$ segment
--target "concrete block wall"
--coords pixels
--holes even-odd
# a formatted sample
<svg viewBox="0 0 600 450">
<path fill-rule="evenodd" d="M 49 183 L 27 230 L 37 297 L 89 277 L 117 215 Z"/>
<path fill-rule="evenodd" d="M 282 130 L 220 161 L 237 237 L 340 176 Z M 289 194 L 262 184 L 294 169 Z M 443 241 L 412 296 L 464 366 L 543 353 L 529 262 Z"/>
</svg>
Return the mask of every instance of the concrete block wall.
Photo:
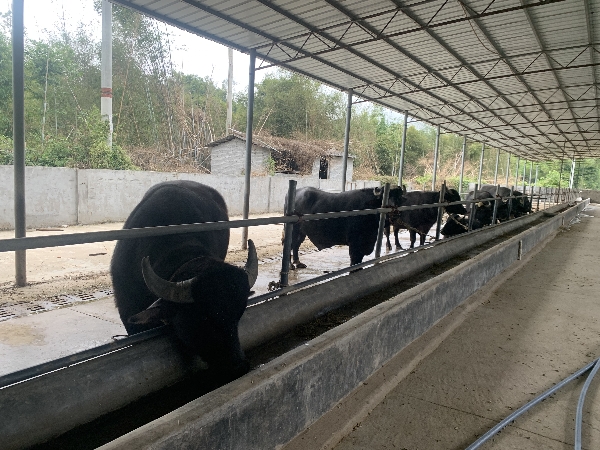
<svg viewBox="0 0 600 450">
<path fill-rule="evenodd" d="M 25 167 L 25 196 L 27 219 L 28 227 L 53 226 L 77 223 L 77 170 L 67 168 L 34 167 Z M 13 166 L 0 166 L 0 229 L 14 229 L 14 171 Z"/>
<path fill-rule="evenodd" d="M 583 199 L 590 198 L 590 202 L 595 203 L 600 203 L 600 191 L 596 190 L 581 190 L 581 194 L 580 195 Z"/>
<path fill-rule="evenodd" d="M 211 173 L 216 175 L 243 176 L 245 168 L 245 141 L 238 139 L 233 139 L 211 148 Z M 259 146 L 253 145 L 251 156 L 251 173 L 263 175 L 267 173 L 267 161 L 270 156 L 270 150 Z"/>
<path fill-rule="evenodd" d="M 54 226 L 124 221 L 150 187 L 161 182 L 173 180 L 193 180 L 213 187 L 223 195 L 231 216 L 241 215 L 243 210 L 243 195 L 244 177 L 223 175 L 165 172 L 121 171 L 95 169 L 91 170 L 47 167 L 26 167 L 26 222 L 28 227 Z M 311 186 L 333 192 L 341 191 L 340 180 L 320 180 L 314 177 L 275 175 L 277 176 L 251 177 L 250 194 L 250 214 L 282 213 L 290 178 L 298 181 L 297 187 Z M 14 229 L 14 197 L 13 166 L 0 166 L 0 229 Z M 346 190 L 378 186 L 379 182 L 359 181 L 346 183 Z"/>
</svg>

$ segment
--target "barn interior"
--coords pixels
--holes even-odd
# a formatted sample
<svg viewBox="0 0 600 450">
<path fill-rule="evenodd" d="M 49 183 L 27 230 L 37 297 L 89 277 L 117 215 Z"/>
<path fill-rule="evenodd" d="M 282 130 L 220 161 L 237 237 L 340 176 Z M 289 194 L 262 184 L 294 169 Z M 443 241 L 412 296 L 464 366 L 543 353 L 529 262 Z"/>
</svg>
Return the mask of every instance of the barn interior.
<svg viewBox="0 0 600 450">
<path fill-rule="evenodd" d="M 598 103 L 597 58 L 598 27 L 593 0 L 500 1 L 382 1 L 208 2 L 165 0 L 115 0 L 119 4 L 250 55 L 249 86 L 256 71 L 278 65 L 347 93 L 348 107 L 365 102 L 378 104 L 411 118 L 463 136 L 467 140 L 495 147 L 528 164 L 551 160 L 564 161 L 572 182 L 558 191 L 528 190 L 539 201 L 532 214 L 412 250 L 374 255 L 357 270 L 347 268 L 257 296 L 239 324 L 242 344 L 253 364 L 252 372 L 224 386 L 202 372 L 200 362 L 182 356 L 166 330 L 152 330 L 1 377 L 0 409 L 12 414 L 1 426 L 7 448 L 74 448 L 87 438 L 86 448 L 175 448 L 373 448 L 391 443 L 410 448 L 465 448 L 512 411 L 598 358 L 596 307 L 592 301 L 598 285 L 590 269 L 597 254 L 593 205 L 572 186 L 577 160 L 600 157 L 600 108 Z M 25 237 L 25 209 L 17 202 L 24 189 L 23 161 L 15 157 L 15 238 L 0 240 L 0 250 L 17 254 L 17 286 L 25 273 L 26 249 L 131 238 L 165 232 L 147 229 L 83 233 L 79 236 Z M 548 414 L 551 425 L 518 423 L 495 439 L 497 448 L 563 448 L 577 441 L 571 429 L 577 394 L 569 391 Z M 584 425 L 584 444 L 591 449 L 597 441 L 598 402 L 589 396 Z M 269 223 L 291 223 L 300 219 L 289 214 L 275 219 L 248 219 L 246 198 L 244 217 L 226 226 L 243 228 Z M 553 334 L 556 340 L 524 351 L 540 356 L 535 364 L 516 351 L 541 334 Z M 499 351 L 483 345 L 490 330 L 501 333 L 508 344 Z M 499 315 L 503 308 L 524 310 L 520 323 L 504 323 Z M 471 368 L 452 366 L 452 356 L 462 352 L 471 354 Z M 169 232 L 200 230 L 203 225 L 185 225 Z M 464 403 L 452 403 L 462 391 L 473 393 Z M 387 416 L 398 420 L 384 426 L 376 419 Z M 348 157 L 349 119 L 343 156 Z M 554 324 L 553 320 L 566 315 L 572 320 Z M 467 380 L 460 377 L 465 371 L 478 374 Z M 15 37 L 24 31 L 15 20 Z M 252 100 L 247 114 L 252 128 Z M 15 125 L 15 145 L 20 132 Z"/>
</svg>

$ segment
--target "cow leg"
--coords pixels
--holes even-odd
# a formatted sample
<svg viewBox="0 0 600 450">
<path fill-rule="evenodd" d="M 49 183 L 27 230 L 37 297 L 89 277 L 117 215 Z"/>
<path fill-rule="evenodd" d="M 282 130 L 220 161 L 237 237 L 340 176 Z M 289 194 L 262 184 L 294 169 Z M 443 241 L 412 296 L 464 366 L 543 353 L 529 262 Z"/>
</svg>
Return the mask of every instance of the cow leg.
<svg viewBox="0 0 600 450">
<path fill-rule="evenodd" d="M 292 250 L 293 256 L 292 263 L 290 269 L 297 269 L 306 268 L 306 265 L 300 262 L 299 257 L 299 248 L 302 243 L 306 237 L 306 234 L 302 232 L 300 224 L 294 224 L 292 231 Z"/>
<path fill-rule="evenodd" d="M 410 236 L 410 248 L 414 248 L 416 240 L 416 231 L 412 230 L 409 230 Z"/>
<path fill-rule="evenodd" d="M 351 266 L 352 265 L 360 264 L 362 262 L 364 255 L 363 253 L 357 250 L 354 246 L 350 245 L 349 248 L 349 253 L 351 262 Z"/>
<path fill-rule="evenodd" d="M 425 243 L 426 237 L 426 233 L 419 233 L 420 241 L 420 246 L 423 246 Z"/>
<path fill-rule="evenodd" d="M 399 242 L 398 234 L 400 229 L 400 227 L 394 226 L 394 230 L 395 242 L 396 250 L 401 250 L 402 248 Z"/>
<path fill-rule="evenodd" d="M 391 252 L 392 248 L 390 240 L 390 226 L 389 222 L 386 221 L 386 224 L 384 228 L 384 232 L 387 240 L 386 245 L 387 250 Z"/>
</svg>

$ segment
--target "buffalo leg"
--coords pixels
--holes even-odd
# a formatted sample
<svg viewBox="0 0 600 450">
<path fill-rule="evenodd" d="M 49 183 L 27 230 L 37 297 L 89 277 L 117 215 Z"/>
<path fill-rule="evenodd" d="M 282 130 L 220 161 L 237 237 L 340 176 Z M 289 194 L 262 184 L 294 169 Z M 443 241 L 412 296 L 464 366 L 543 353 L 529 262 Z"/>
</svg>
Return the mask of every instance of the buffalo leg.
<svg viewBox="0 0 600 450">
<path fill-rule="evenodd" d="M 416 231 L 412 230 L 409 230 L 410 236 L 410 248 L 414 248 L 416 240 Z"/>
<path fill-rule="evenodd" d="M 394 226 L 395 245 L 397 250 L 402 248 L 399 242 L 398 234 L 401 227 L 397 226 Z"/>
<path fill-rule="evenodd" d="M 364 255 L 361 251 L 357 250 L 354 246 L 350 245 L 349 248 L 349 253 L 351 262 L 351 266 L 354 265 L 359 264 L 362 262 Z"/>
<path fill-rule="evenodd" d="M 425 243 L 426 238 L 427 234 L 425 233 L 419 233 L 420 239 L 420 246 L 423 246 Z"/>
<path fill-rule="evenodd" d="M 384 228 L 384 232 L 387 240 L 386 245 L 387 250 L 390 251 L 391 251 L 392 248 L 390 240 L 390 226 L 389 222 L 386 221 L 386 224 Z"/>
<path fill-rule="evenodd" d="M 292 267 L 290 268 L 295 268 L 299 269 L 308 267 L 299 261 L 299 248 L 302 243 L 306 237 L 306 234 L 302 232 L 300 224 L 296 223 L 293 227 L 292 232 L 292 254 L 293 252 Z"/>
</svg>

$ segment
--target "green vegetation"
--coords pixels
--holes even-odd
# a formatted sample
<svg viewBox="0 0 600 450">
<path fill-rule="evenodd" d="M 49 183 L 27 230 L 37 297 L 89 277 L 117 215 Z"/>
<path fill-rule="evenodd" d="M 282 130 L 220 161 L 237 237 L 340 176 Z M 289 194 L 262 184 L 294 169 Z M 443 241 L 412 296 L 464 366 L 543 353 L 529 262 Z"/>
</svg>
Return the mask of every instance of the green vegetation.
<svg viewBox="0 0 600 450">
<path fill-rule="evenodd" d="M 26 164 L 31 165 L 121 169 L 150 168 L 161 171 L 161 165 L 178 160 L 177 167 L 206 172 L 209 157 L 206 144 L 226 134 L 226 85 L 212 79 L 182 74 L 172 68 L 169 37 L 155 21 L 115 4 L 113 8 L 113 147 L 106 145 L 108 128 L 99 114 L 100 70 L 100 43 L 83 24 L 74 32 L 69 32 L 60 24 L 42 40 L 26 40 L 25 80 L 26 124 Z M 280 70 L 255 86 L 255 133 L 321 143 L 323 148 L 341 151 L 344 134 L 346 107 L 345 94 L 327 88 L 303 76 Z M 377 105 L 357 104 L 353 108 L 349 151 L 354 155 L 355 179 L 375 179 L 395 183 L 398 176 L 403 124 Z M 407 131 L 403 180 L 418 189 L 431 188 L 436 129 L 419 123 L 411 123 Z M 12 117 L 11 54 L 9 16 L 0 16 L 0 164 L 12 164 Z M 445 179 L 451 187 L 458 188 L 463 138 L 454 134 L 443 134 L 440 138 L 440 151 L 437 177 L 438 185 Z M 539 164 L 538 186 L 569 185 L 570 162 L 551 161 Z M 600 188 L 600 160 L 581 160 L 576 167 L 575 185 L 584 188 Z M 478 180 L 481 143 L 469 142 L 467 146 L 463 187 Z M 245 132 L 247 92 L 242 92 L 233 99 L 233 129 Z M 482 176 L 484 182 L 493 183 L 497 149 L 486 147 Z M 512 157 L 507 183 L 523 186 L 522 162 L 515 180 L 516 160 Z M 498 183 L 505 183 L 508 155 L 502 152 L 498 172 Z M 274 162 L 269 161 L 268 172 L 275 171 Z M 96 10 L 100 15 L 100 1 L 95 1 Z M 524 178 L 529 181 L 529 164 Z M 174 170 L 172 166 L 164 166 L 162 170 Z"/>
</svg>

